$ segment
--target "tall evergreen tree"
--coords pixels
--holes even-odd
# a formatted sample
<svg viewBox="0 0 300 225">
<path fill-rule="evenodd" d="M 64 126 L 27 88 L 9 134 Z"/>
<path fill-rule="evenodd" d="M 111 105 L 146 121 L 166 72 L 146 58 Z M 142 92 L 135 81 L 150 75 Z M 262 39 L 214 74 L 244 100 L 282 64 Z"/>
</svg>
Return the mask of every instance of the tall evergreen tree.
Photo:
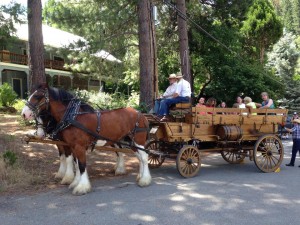
<svg viewBox="0 0 300 225">
<path fill-rule="evenodd" d="M 149 0 L 138 0 L 138 11 L 139 33 L 139 49 L 140 79 L 140 104 L 145 104 L 148 111 L 153 105 L 154 93 L 154 84 L 153 80 L 154 70 L 154 54 L 152 30 L 152 23 L 153 21 L 151 17 L 151 5 Z"/>
<path fill-rule="evenodd" d="M 13 35 L 16 30 L 15 29 L 15 24 L 17 23 L 21 23 L 25 22 L 19 17 L 22 16 L 25 12 L 25 8 L 20 5 L 21 4 L 15 3 L 13 4 L 0 6 L 0 48 L 5 50 L 9 41 L 9 40 L 13 38 L 12 33 Z"/>
<path fill-rule="evenodd" d="M 29 88 L 30 92 L 34 92 L 34 86 L 46 82 L 45 70 L 44 61 L 44 49 L 42 29 L 42 7 L 41 0 L 28 0 L 28 16 L 29 50 L 29 71 L 30 83 Z"/>
<path fill-rule="evenodd" d="M 273 7 L 268 0 L 254 0 L 253 5 L 249 9 L 246 16 L 246 19 L 241 30 L 244 35 L 245 35 L 247 47 L 250 53 L 252 52 L 255 58 L 259 60 L 262 65 L 265 59 L 265 55 L 267 48 L 278 41 L 282 34 L 283 27 L 279 19 L 276 15 Z"/>
</svg>

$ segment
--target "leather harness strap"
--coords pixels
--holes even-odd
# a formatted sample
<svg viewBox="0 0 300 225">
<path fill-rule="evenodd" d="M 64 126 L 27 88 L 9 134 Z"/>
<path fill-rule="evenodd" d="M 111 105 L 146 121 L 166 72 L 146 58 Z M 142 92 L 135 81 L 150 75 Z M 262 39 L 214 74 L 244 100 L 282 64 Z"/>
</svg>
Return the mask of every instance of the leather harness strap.
<svg viewBox="0 0 300 225">
<path fill-rule="evenodd" d="M 72 99 L 69 104 L 61 122 L 57 125 L 53 132 L 50 135 L 51 139 L 56 139 L 60 138 L 58 136 L 61 131 L 72 125 L 82 130 L 92 136 L 96 139 L 91 145 L 92 149 L 94 149 L 97 140 L 105 140 L 113 143 L 116 144 L 127 146 L 131 148 L 133 147 L 139 150 L 145 151 L 147 154 L 149 151 L 142 148 L 136 146 L 131 143 L 131 144 L 126 143 L 118 141 L 115 141 L 103 136 L 99 135 L 99 134 L 101 127 L 101 112 L 97 110 L 97 125 L 96 132 L 94 132 L 87 128 L 76 120 L 77 115 L 83 113 L 79 113 L 80 105 L 81 105 L 81 101 L 77 99 Z M 132 131 L 125 135 L 125 136 L 130 135 L 132 135 L 132 141 L 134 138 L 134 134 L 138 132 L 145 132 L 145 131 L 149 132 L 149 128 L 142 128 L 138 127 L 141 113 L 137 111 L 138 115 L 137 121 L 135 125 L 135 126 Z"/>
</svg>

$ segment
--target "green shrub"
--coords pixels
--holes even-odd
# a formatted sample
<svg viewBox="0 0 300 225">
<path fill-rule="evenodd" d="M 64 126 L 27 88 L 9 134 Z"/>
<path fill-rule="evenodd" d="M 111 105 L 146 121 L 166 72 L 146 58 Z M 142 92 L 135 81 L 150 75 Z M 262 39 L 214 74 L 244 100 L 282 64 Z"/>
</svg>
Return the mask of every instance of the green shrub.
<svg viewBox="0 0 300 225">
<path fill-rule="evenodd" d="M 4 152 L 3 155 L 4 161 L 11 166 L 12 166 L 16 163 L 17 159 L 16 153 L 13 152 L 9 150 L 8 150 Z"/>
<path fill-rule="evenodd" d="M 18 111 L 16 112 L 21 113 L 22 109 L 24 108 L 25 104 L 24 100 L 18 99 L 17 99 L 13 105 L 13 107 Z"/>
<path fill-rule="evenodd" d="M 139 110 L 144 111 L 145 106 L 139 106 L 139 94 L 136 92 L 132 92 L 130 97 L 129 95 L 129 98 L 124 94 L 117 92 L 113 94 L 107 94 L 109 93 L 91 91 L 91 92 L 84 90 L 76 90 L 74 92 L 77 97 L 90 104 L 96 109 L 113 109 L 120 108 L 128 106 L 130 106 Z"/>
<path fill-rule="evenodd" d="M 4 83 L 1 87 L 0 85 L 0 100 L 1 104 L 5 107 L 10 106 L 14 105 L 13 104 L 16 100 L 18 96 L 17 95 L 12 88 L 8 83 Z"/>
</svg>

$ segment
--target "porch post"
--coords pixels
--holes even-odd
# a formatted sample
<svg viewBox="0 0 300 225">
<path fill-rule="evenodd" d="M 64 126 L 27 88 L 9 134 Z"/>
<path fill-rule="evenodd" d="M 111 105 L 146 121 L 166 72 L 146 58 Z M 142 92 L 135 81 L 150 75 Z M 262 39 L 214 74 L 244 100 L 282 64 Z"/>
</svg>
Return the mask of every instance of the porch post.
<svg viewBox="0 0 300 225">
<path fill-rule="evenodd" d="M 2 72 L 4 69 L 1 65 L 0 67 L 0 87 L 2 84 Z"/>
</svg>

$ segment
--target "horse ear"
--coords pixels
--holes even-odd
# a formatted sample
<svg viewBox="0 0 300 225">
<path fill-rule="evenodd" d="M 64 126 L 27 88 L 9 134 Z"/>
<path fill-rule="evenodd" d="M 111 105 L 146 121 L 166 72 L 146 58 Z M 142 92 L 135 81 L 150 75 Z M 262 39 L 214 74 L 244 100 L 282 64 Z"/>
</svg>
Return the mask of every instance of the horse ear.
<svg viewBox="0 0 300 225">
<path fill-rule="evenodd" d="M 48 89 L 49 88 L 48 83 L 43 83 L 44 87 Z"/>
<path fill-rule="evenodd" d="M 49 87 L 47 83 L 42 83 L 38 85 L 38 87 L 44 89 L 48 89 Z"/>
</svg>

